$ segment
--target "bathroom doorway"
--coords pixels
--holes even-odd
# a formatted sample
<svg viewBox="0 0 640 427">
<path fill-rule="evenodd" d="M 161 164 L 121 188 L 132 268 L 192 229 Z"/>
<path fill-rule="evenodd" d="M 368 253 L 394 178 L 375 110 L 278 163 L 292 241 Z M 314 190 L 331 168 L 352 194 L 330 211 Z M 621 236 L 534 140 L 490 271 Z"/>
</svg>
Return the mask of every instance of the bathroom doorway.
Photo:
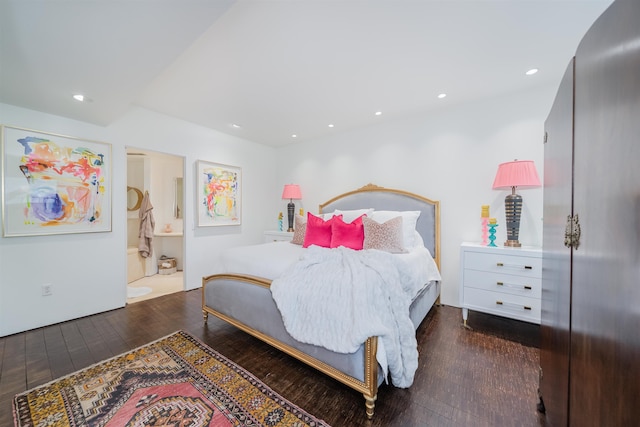
<svg viewBox="0 0 640 427">
<path fill-rule="evenodd" d="M 184 157 L 127 146 L 127 303 L 133 303 L 184 290 Z M 141 228 L 151 228 L 151 218 L 154 225 L 151 239 L 141 241 L 139 237 Z M 144 216 L 150 205 L 151 215 Z"/>
</svg>

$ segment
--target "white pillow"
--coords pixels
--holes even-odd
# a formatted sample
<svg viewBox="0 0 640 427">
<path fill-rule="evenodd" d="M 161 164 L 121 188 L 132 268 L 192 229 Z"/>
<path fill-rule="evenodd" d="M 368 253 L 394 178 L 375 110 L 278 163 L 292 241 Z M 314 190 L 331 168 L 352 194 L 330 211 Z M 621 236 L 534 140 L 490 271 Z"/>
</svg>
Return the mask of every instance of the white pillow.
<svg viewBox="0 0 640 427">
<path fill-rule="evenodd" d="M 420 233 L 416 230 L 414 232 L 414 247 L 421 247 L 425 246 L 424 241 Z"/>
<path fill-rule="evenodd" d="M 304 215 L 295 214 L 294 221 L 300 221 L 300 223 L 306 224 L 308 219 L 307 214 L 309 213 L 305 213 Z M 332 213 L 319 214 L 315 214 L 311 213 L 313 215 L 317 217 L 321 218 L 326 221 L 327 220 L 334 216 L 334 215 L 333 211 Z"/>
<path fill-rule="evenodd" d="M 343 210 L 335 209 L 331 216 L 343 215 L 343 221 L 346 223 L 351 223 L 352 221 L 365 214 L 369 217 L 371 216 L 372 212 L 374 212 L 374 208 L 370 208 L 366 209 L 348 210 Z"/>
<path fill-rule="evenodd" d="M 382 224 L 391 219 L 400 216 L 403 218 L 403 242 L 406 249 L 414 248 L 420 242 L 416 242 L 415 235 L 417 221 L 422 211 L 382 211 L 374 210 L 369 217 L 377 222 Z"/>
</svg>

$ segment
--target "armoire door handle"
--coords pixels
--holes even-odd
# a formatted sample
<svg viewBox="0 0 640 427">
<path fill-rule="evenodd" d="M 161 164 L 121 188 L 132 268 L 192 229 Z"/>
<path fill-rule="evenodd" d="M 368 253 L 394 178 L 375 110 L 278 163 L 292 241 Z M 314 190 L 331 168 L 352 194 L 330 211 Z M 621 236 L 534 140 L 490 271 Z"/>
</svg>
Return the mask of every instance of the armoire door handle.
<svg viewBox="0 0 640 427">
<path fill-rule="evenodd" d="M 575 216 L 568 215 L 565 229 L 564 244 L 567 247 L 572 249 L 577 250 L 580 244 L 581 230 L 578 214 L 574 215 Z"/>
</svg>

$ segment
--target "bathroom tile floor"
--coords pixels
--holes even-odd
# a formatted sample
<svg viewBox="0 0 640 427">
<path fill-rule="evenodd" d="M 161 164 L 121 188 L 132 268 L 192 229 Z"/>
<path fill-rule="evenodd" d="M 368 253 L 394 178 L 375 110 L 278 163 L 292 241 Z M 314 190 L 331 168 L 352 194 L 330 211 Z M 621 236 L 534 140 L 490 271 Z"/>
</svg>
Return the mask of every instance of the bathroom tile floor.
<svg viewBox="0 0 640 427">
<path fill-rule="evenodd" d="M 176 273 L 168 275 L 157 274 L 152 276 L 145 277 L 127 284 L 128 287 L 138 288 L 143 287 L 151 288 L 151 292 L 141 296 L 132 298 L 127 298 L 127 303 L 129 304 L 158 297 L 164 295 L 182 291 L 184 288 L 183 271 L 177 271 Z"/>
</svg>

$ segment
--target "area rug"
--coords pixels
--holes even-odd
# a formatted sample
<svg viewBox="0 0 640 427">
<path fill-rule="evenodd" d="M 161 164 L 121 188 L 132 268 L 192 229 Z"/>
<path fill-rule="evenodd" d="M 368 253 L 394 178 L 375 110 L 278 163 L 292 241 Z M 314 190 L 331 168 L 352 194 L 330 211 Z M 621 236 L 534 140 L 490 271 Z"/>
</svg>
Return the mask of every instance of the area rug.
<svg viewBox="0 0 640 427">
<path fill-rule="evenodd" d="M 152 288 L 148 287 L 137 287 L 127 286 L 127 298 L 134 298 L 146 295 L 152 292 Z"/>
<path fill-rule="evenodd" d="M 280 396 L 251 374 L 186 332 L 178 331 L 159 340 L 15 396 L 13 404 L 15 426 L 103 426 L 107 427 L 122 426 L 220 426 L 319 427 L 328 425 Z"/>
</svg>

